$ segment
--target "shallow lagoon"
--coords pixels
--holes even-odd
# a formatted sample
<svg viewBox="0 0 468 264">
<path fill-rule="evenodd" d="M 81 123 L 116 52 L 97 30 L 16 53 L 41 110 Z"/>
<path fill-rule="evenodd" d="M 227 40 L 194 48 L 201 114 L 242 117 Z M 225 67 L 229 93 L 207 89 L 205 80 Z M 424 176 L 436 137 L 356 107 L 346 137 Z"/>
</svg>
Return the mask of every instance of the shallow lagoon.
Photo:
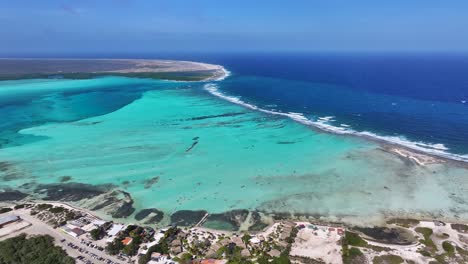
<svg viewBox="0 0 468 264">
<path fill-rule="evenodd" d="M 468 219 L 468 170 L 450 163 L 429 165 L 422 167 L 383 151 L 378 144 L 360 138 L 319 132 L 285 117 L 258 112 L 216 98 L 203 89 L 204 83 L 183 83 L 138 79 L 105 77 L 91 80 L 56 80 L 12 81 L 0 83 L 1 98 L 6 105 L 1 109 L 2 119 L 10 121 L 10 125 L 4 124 L 6 131 L 18 128 L 19 132 L 2 133 L 2 140 L 7 142 L 0 151 L 0 160 L 9 166 L 0 172 L 3 190 L 11 188 L 35 195 L 29 185 L 59 183 L 68 175 L 69 181 L 94 185 L 113 184 L 113 188 L 127 191 L 134 200 L 135 213 L 142 209 L 155 208 L 169 215 L 180 210 L 205 210 L 211 213 L 219 213 L 235 209 L 257 210 L 268 213 L 281 212 L 314 215 L 325 219 L 353 222 L 375 222 L 392 215 L 417 217 L 430 217 Z"/>
</svg>

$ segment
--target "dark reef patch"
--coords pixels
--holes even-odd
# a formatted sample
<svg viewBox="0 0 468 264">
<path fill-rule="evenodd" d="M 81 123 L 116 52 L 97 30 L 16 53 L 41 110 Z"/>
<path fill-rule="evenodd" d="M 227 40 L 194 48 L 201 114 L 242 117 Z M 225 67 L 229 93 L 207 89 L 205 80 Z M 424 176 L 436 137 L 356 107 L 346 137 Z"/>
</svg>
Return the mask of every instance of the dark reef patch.
<svg viewBox="0 0 468 264">
<path fill-rule="evenodd" d="M 8 172 L 10 169 L 12 165 L 10 162 L 0 161 L 0 172 Z"/>
<path fill-rule="evenodd" d="M 59 181 L 63 183 L 64 182 L 68 182 L 73 179 L 72 178 L 71 176 L 62 176 L 62 178 L 61 176 L 59 180 L 61 180 Z"/>
<path fill-rule="evenodd" d="M 24 176 L 23 174 L 18 172 L 14 169 L 14 165 L 12 163 L 3 161 L 0 161 L 0 180 L 3 181 L 11 181 L 22 178 Z"/>
<path fill-rule="evenodd" d="M 257 211 L 252 211 L 251 215 L 252 225 L 247 229 L 250 231 L 260 231 L 267 227 L 269 225 L 262 221 L 262 218 L 259 212 Z"/>
<path fill-rule="evenodd" d="M 170 220 L 171 220 L 171 224 L 175 225 L 186 226 L 192 226 L 196 224 L 204 217 L 207 212 L 203 210 L 192 211 L 190 210 L 180 210 L 171 215 Z"/>
<path fill-rule="evenodd" d="M 35 187 L 37 183 L 34 181 L 30 181 L 32 182 L 28 182 L 23 184 L 19 186 L 20 189 L 24 189 L 28 190 L 33 188 Z"/>
<path fill-rule="evenodd" d="M 146 179 L 142 182 L 144 183 L 144 188 L 147 189 L 151 188 L 151 187 L 159 181 L 160 177 L 158 176 L 148 179 Z"/>
<path fill-rule="evenodd" d="M 141 210 L 135 215 L 135 219 L 138 221 L 140 221 L 146 218 L 152 214 L 154 214 L 155 215 L 150 217 L 143 223 L 148 224 L 154 224 L 158 223 L 163 219 L 164 215 L 165 214 L 161 211 L 157 209 L 153 208 L 148 208 L 150 209 L 145 209 Z"/>
<path fill-rule="evenodd" d="M 24 193 L 18 191 L 12 190 L 3 190 L 5 191 L 0 191 L 0 201 L 18 201 L 23 199 L 27 197 L 28 195 Z"/>
<path fill-rule="evenodd" d="M 194 141 L 191 146 L 187 149 L 186 150 L 185 152 L 189 152 L 190 151 L 199 143 L 198 138 L 197 136 L 196 139 L 197 137 L 196 141 L 194 137 L 193 141 Z"/>
<path fill-rule="evenodd" d="M 114 206 L 114 208 L 110 213 L 112 217 L 117 218 L 125 218 L 133 214 L 135 210 L 133 206 L 134 201 L 133 200 L 130 194 L 130 193 L 123 191 L 117 191 L 116 194 L 123 194 L 124 198 L 122 199 L 118 199 L 118 203 Z"/>
<path fill-rule="evenodd" d="M 85 199 L 89 199 L 105 193 L 115 186 L 109 184 L 103 185 L 93 185 L 80 183 L 70 182 L 71 183 L 53 184 L 41 184 L 36 187 L 35 192 L 40 194 L 44 196 L 43 200 L 62 201 L 79 201 Z"/>
<path fill-rule="evenodd" d="M 80 126 L 90 126 L 102 123 L 104 121 L 95 121 L 91 122 L 77 122 L 73 123 L 73 125 Z"/>
<path fill-rule="evenodd" d="M 133 201 L 131 202 L 125 202 L 119 207 L 114 211 L 110 215 L 114 218 L 125 218 L 131 215 L 135 210 L 135 208 L 133 206 Z"/>
<path fill-rule="evenodd" d="M 354 229 L 362 233 L 372 240 L 377 242 L 389 244 L 407 245 L 414 244 L 415 240 L 414 236 L 407 230 L 402 228 L 398 228 L 376 227 L 355 227 Z"/>
<path fill-rule="evenodd" d="M 234 112 L 232 113 L 228 113 L 216 115 L 210 115 L 194 117 L 185 120 L 190 121 L 201 120 L 214 118 L 227 117 L 236 116 L 246 114 L 242 112 Z"/>
<path fill-rule="evenodd" d="M 294 144 L 297 142 L 291 141 L 278 141 L 277 144 Z"/>
<path fill-rule="evenodd" d="M 126 180 L 121 183 L 124 188 L 127 188 L 130 184 L 131 183 L 127 180 Z"/>
<path fill-rule="evenodd" d="M 129 193 L 121 190 L 113 190 L 97 197 L 95 197 L 93 206 L 89 206 L 91 210 L 103 210 L 114 218 L 125 218 L 133 214 L 135 210 L 133 206 L 134 201 Z"/>
<path fill-rule="evenodd" d="M 249 211 L 244 209 L 235 209 L 237 210 L 233 210 L 218 214 L 210 214 L 207 219 L 207 223 L 211 222 L 226 223 L 234 227 L 234 229 L 239 229 L 240 225 L 246 220 L 249 213 Z"/>
</svg>

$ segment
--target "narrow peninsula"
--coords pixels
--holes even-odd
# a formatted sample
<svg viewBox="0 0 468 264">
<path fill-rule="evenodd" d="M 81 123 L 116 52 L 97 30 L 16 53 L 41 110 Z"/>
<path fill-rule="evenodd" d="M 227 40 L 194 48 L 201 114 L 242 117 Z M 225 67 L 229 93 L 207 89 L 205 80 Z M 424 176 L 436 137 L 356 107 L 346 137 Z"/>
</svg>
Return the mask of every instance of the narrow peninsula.
<svg viewBox="0 0 468 264">
<path fill-rule="evenodd" d="M 222 79 L 226 75 L 226 71 L 222 66 L 218 65 L 188 61 L 164 60 L 140 59 L 0 59 L 0 80 L 34 79 L 39 78 L 51 78 L 84 79 L 107 75 L 117 76 L 147 78 L 183 81 L 202 81 Z"/>
</svg>

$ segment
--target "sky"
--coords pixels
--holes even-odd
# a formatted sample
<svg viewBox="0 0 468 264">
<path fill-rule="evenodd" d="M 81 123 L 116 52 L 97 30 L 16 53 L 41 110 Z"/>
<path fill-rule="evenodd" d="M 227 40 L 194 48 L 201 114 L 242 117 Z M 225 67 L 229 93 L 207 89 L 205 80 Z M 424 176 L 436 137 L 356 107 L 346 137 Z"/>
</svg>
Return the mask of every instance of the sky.
<svg viewBox="0 0 468 264">
<path fill-rule="evenodd" d="M 232 52 L 255 51 L 271 52 L 280 51 L 349 52 L 378 52 L 383 51 L 406 52 L 468 52 L 468 0 L 441 1 L 437 0 L 398 0 L 386 1 L 362 0 L 135 0 L 0 0 L 0 56 L 8 56 L 60 54 L 119 54 L 171 52 Z"/>
</svg>

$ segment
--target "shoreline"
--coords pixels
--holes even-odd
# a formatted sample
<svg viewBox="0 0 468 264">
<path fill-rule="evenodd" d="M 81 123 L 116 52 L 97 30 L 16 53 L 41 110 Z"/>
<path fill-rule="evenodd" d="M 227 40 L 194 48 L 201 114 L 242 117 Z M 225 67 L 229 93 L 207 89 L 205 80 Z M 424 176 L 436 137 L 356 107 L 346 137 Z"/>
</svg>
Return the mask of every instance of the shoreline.
<svg viewBox="0 0 468 264">
<path fill-rule="evenodd" d="M 165 80 L 188 81 L 211 81 L 225 79 L 227 71 L 220 65 L 211 64 L 199 62 L 178 60 L 138 59 L 71 59 L 63 58 L 59 59 L 49 58 L 28 58 L 16 59 L 0 58 L 0 80 L 34 79 L 39 78 L 85 79 L 102 76 L 110 75 L 141 78 L 149 78 Z"/>
<path fill-rule="evenodd" d="M 163 227 L 144 226 L 132 223 L 128 224 L 116 221 L 108 222 L 88 214 L 87 210 L 70 206 L 61 202 L 45 202 L 49 207 L 35 203 L 23 204 L 6 213 L 18 219 L 8 224 L 3 229 L 4 235 L 0 237 L 0 241 L 15 237 L 22 233 L 27 236 L 48 235 L 53 237 L 55 245 L 61 247 L 71 256 L 78 260 L 88 258 L 99 263 L 130 263 L 155 263 L 149 260 L 159 260 L 160 255 L 171 261 L 162 263 L 183 263 L 184 255 L 189 254 L 194 263 L 227 263 L 233 256 L 217 253 L 231 245 L 238 250 L 242 258 L 255 262 L 260 257 L 274 260 L 281 256 L 298 263 L 311 263 L 310 260 L 315 260 L 319 263 L 385 263 L 378 260 L 401 259 L 401 264 L 406 260 L 410 263 L 428 263 L 441 257 L 458 261 L 446 263 L 464 263 L 468 258 L 468 225 L 432 220 L 417 220 L 410 218 L 400 218 L 382 225 L 365 228 L 340 224 L 306 220 L 278 220 L 257 232 L 249 231 L 227 231 L 195 226 L 188 227 L 171 225 Z M 137 235 L 140 238 L 131 252 L 125 245 L 116 246 L 116 241 L 129 241 L 127 245 L 131 243 Z M 56 221 L 65 215 L 59 207 L 65 208 L 65 214 L 72 213 L 73 217 L 59 223 Z M 97 238 L 93 236 L 93 230 L 102 230 Z M 350 249 L 358 251 L 357 256 L 348 254 Z M 452 252 L 447 249 L 447 242 L 452 245 Z M 161 245 L 167 245 L 165 250 L 161 251 Z M 210 262 L 219 260 L 222 262 Z"/>
<path fill-rule="evenodd" d="M 438 144 L 433 145 L 420 142 L 416 142 L 398 137 L 390 137 L 382 136 L 366 131 L 355 131 L 349 128 L 333 126 L 326 123 L 327 119 L 322 120 L 314 121 L 307 118 L 301 113 L 295 113 L 291 112 L 287 113 L 274 111 L 261 108 L 257 106 L 243 101 L 235 96 L 227 95 L 220 91 L 216 84 L 207 84 L 204 89 L 214 96 L 222 99 L 231 103 L 236 104 L 248 109 L 268 114 L 277 115 L 289 118 L 294 121 L 307 126 L 319 132 L 337 135 L 350 136 L 367 140 L 378 144 L 387 149 L 391 146 L 402 150 L 388 151 L 389 153 L 409 159 L 421 166 L 437 163 L 441 163 L 441 161 L 446 161 L 468 169 L 468 157 L 463 156 L 446 152 L 443 149 L 434 147 Z"/>
<path fill-rule="evenodd" d="M 468 225 L 468 219 L 464 220 L 448 217 L 432 217 L 428 215 L 421 215 L 418 213 L 408 213 L 397 215 L 387 214 L 383 214 L 383 217 L 378 217 L 380 221 L 373 220 L 366 222 L 361 219 L 370 217 L 360 216 L 351 217 L 355 220 L 338 219 L 336 216 L 331 216 L 312 214 L 299 214 L 295 216 L 274 218 L 273 215 L 282 214 L 281 212 L 265 213 L 270 219 L 269 223 L 263 222 L 267 225 L 260 230 L 251 230 L 240 228 L 236 230 L 231 230 L 212 228 L 203 226 L 204 221 L 200 221 L 201 225 L 178 225 L 176 226 L 187 228 L 193 228 L 201 230 L 228 233 L 230 234 L 235 233 L 249 232 L 254 234 L 263 232 L 276 224 L 286 221 L 291 222 L 309 222 L 313 224 L 327 226 L 348 228 L 359 227 L 383 227 L 391 225 L 390 222 L 397 220 L 414 220 L 422 222 L 431 222 L 435 221 L 444 222 L 455 224 L 463 224 Z M 161 225 L 153 223 L 143 223 L 137 220 L 129 218 L 122 218 L 104 217 L 95 211 L 63 201 L 48 201 L 37 199 L 30 199 L 32 200 L 0 202 L 0 207 L 12 207 L 23 204 L 47 204 L 66 208 L 78 211 L 90 216 L 99 220 L 110 221 L 121 224 L 128 225 L 153 226 L 160 226 L 160 228 L 174 225 L 172 222 L 165 225 Z M 207 215 L 213 214 L 208 212 Z"/>
</svg>

